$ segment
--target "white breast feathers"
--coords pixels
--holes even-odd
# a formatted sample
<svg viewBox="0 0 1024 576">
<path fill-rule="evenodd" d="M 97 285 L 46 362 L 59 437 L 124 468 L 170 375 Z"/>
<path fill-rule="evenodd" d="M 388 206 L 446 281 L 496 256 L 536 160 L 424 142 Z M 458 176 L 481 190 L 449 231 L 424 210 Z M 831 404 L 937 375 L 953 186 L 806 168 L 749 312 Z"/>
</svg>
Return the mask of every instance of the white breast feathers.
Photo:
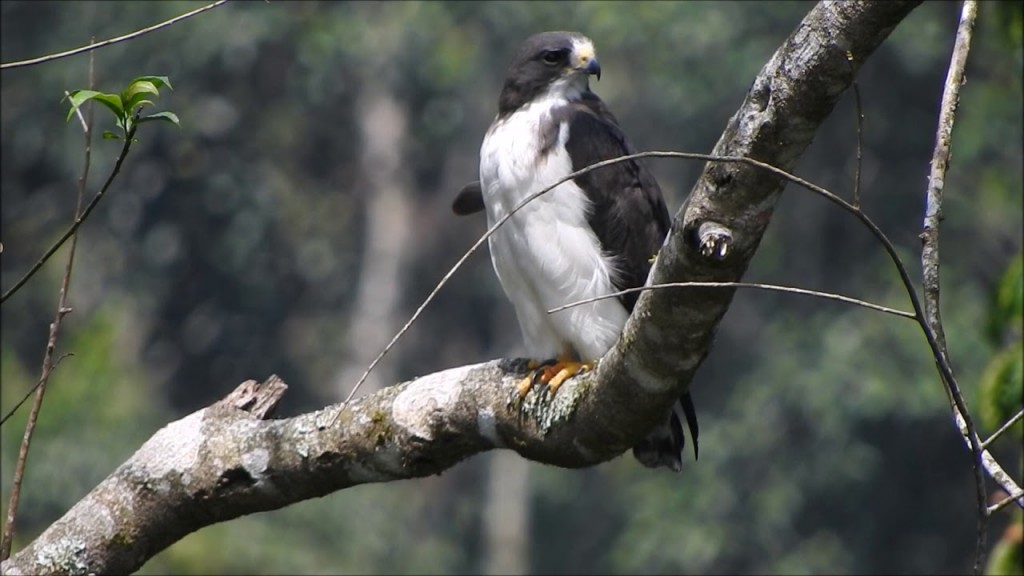
<svg viewBox="0 0 1024 576">
<path fill-rule="evenodd" d="M 505 293 L 514 305 L 529 356 L 544 359 L 572 351 L 585 361 L 600 358 L 616 341 L 628 317 L 627 311 L 616 298 L 608 298 L 548 315 L 547 310 L 584 299 L 606 295 L 616 290 L 612 282 L 613 262 L 602 252 L 599 240 L 587 222 L 589 202 L 584 191 L 570 180 L 529 203 L 504 224 L 489 240 L 492 262 Z M 568 123 L 563 120 L 554 133 L 551 110 L 566 103 L 565 98 L 541 98 L 495 123 L 487 132 L 481 150 L 480 178 L 489 226 L 499 221 L 528 196 L 553 184 L 572 172 L 572 162 L 565 148 L 569 133 Z M 542 155 L 545 134 L 557 137 L 557 141 Z"/>
</svg>

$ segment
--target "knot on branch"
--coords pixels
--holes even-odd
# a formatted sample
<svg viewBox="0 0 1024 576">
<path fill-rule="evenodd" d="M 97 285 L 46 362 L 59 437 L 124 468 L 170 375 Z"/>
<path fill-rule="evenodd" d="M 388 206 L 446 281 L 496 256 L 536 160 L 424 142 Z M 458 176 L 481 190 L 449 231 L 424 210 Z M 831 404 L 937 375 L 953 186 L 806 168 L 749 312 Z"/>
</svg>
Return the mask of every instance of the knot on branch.
<svg viewBox="0 0 1024 576">
<path fill-rule="evenodd" d="M 261 383 L 251 379 L 242 383 L 217 404 L 221 406 L 226 406 L 247 412 L 257 419 L 261 420 L 270 418 L 288 387 L 286 383 L 275 374 L 270 376 L 265 382 Z"/>
<path fill-rule="evenodd" d="M 698 245 L 699 253 L 705 258 L 717 261 L 724 261 L 728 254 L 732 243 L 732 232 L 727 228 L 715 222 L 703 222 L 698 229 Z"/>
</svg>

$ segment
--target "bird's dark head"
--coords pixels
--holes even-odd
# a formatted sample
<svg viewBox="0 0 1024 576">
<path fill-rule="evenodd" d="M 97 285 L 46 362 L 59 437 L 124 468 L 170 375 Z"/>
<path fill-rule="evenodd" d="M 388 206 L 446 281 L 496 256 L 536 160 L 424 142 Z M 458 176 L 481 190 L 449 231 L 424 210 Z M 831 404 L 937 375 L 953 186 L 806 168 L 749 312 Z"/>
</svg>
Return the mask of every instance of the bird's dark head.
<svg viewBox="0 0 1024 576">
<path fill-rule="evenodd" d="M 582 34 L 575 32 L 554 31 L 540 33 L 530 37 L 521 46 L 507 69 L 506 77 L 499 101 L 499 114 L 508 114 L 528 103 L 544 97 L 564 98 L 568 100 L 580 99 L 581 94 L 589 90 L 588 76 L 595 75 L 599 80 L 601 71 L 592 41 Z"/>
</svg>

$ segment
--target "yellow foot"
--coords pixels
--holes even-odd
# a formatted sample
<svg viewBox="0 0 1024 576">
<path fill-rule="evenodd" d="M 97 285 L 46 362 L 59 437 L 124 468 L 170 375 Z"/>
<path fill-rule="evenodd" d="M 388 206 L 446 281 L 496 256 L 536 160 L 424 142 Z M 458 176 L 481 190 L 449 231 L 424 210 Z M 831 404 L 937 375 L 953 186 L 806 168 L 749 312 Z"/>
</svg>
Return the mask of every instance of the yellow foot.
<svg viewBox="0 0 1024 576">
<path fill-rule="evenodd" d="M 590 370 L 594 363 L 582 363 L 570 359 L 560 358 L 555 360 L 551 360 L 540 363 L 531 360 L 529 366 L 532 371 L 531 375 L 521 380 L 517 387 L 520 398 L 524 398 L 533 387 L 538 384 L 546 385 L 550 394 L 554 394 L 557 390 L 567 379 Z"/>
<path fill-rule="evenodd" d="M 568 379 L 579 374 L 589 371 L 593 365 L 592 363 L 584 363 L 572 361 L 570 362 L 560 362 L 553 367 L 558 369 L 557 373 L 546 382 L 551 395 L 554 395 L 559 387 Z"/>
<path fill-rule="evenodd" d="M 534 359 L 530 359 L 527 364 L 527 369 L 531 371 L 530 375 L 520 381 L 517 387 L 518 394 L 520 399 L 524 399 L 534 384 L 534 380 L 537 374 L 537 369 L 543 366 L 543 364 Z M 551 360 L 544 364 L 549 364 L 555 361 Z"/>
</svg>

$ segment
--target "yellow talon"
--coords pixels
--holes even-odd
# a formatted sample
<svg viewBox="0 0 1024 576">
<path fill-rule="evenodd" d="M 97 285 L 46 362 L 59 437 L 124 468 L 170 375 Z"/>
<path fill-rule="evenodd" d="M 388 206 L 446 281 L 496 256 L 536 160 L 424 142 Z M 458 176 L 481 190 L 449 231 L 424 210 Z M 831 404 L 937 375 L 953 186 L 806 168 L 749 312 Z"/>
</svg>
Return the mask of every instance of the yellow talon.
<svg viewBox="0 0 1024 576">
<path fill-rule="evenodd" d="M 573 374 L 569 369 L 564 368 L 558 372 L 547 384 L 551 394 L 553 395 L 565 380 L 572 376 Z"/>
<path fill-rule="evenodd" d="M 564 382 L 566 380 L 579 374 L 589 371 L 592 366 L 590 363 L 567 362 L 561 364 L 561 368 L 554 377 L 551 378 L 547 383 L 550 393 L 553 395 Z"/>
<path fill-rule="evenodd" d="M 539 363 L 533 360 L 529 361 L 528 365 L 531 371 L 531 375 L 518 382 L 517 389 L 520 398 L 525 398 L 534 385 L 540 383 L 547 386 L 549 393 L 553 395 L 566 380 L 581 373 L 588 371 L 592 368 L 593 363 L 583 363 L 564 357 L 551 362 Z"/>
<path fill-rule="evenodd" d="M 533 377 L 532 375 L 522 379 L 517 386 L 517 390 L 520 398 L 525 398 L 528 393 L 533 385 Z"/>
</svg>

